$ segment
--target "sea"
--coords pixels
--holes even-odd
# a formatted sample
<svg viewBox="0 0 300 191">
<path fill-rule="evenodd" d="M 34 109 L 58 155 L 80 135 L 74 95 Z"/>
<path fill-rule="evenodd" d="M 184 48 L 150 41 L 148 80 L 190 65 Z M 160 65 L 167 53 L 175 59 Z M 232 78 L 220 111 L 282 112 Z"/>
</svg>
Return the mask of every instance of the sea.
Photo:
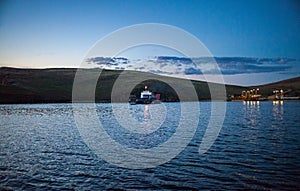
<svg viewBox="0 0 300 191">
<path fill-rule="evenodd" d="M 182 103 L 165 103 L 149 105 L 130 105 L 126 103 L 118 103 L 117 107 L 110 103 L 80 104 L 84 112 L 74 113 L 74 104 L 16 104 L 0 105 L 0 190 L 153 190 L 300 190 L 300 102 L 286 101 L 274 101 L 252 102 L 226 102 L 218 103 L 226 106 L 226 113 L 220 115 L 223 120 L 218 124 L 221 128 L 215 133 L 216 137 L 205 153 L 199 153 L 199 148 L 204 138 L 211 120 L 216 120 L 212 116 L 212 106 L 215 102 L 189 102 L 191 108 L 183 121 Z M 106 149 L 112 147 L 102 138 L 97 139 L 97 129 L 89 127 L 95 124 L 86 123 L 80 124 L 76 115 L 88 121 L 99 121 L 103 133 L 116 143 L 123 148 L 118 151 Z M 146 152 L 160 162 L 152 165 L 146 160 L 148 155 L 127 157 L 132 150 Z M 167 144 L 175 135 L 182 148 L 175 144 Z M 160 153 L 154 150 L 164 144 L 166 149 Z M 197 112 L 197 120 L 187 121 L 189 116 L 193 116 Z M 186 129 L 178 135 L 179 124 Z M 170 157 L 169 153 L 179 148 L 178 153 Z M 189 139 L 182 141 L 181 136 L 187 138 L 186 134 L 191 135 Z M 85 137 L 93 137 L 92 141 L 87 141 Z M 195 105 L 199 110 L 193 110 Z M 85 131 L 81 131 L 84 125 Z"/>
</svg>

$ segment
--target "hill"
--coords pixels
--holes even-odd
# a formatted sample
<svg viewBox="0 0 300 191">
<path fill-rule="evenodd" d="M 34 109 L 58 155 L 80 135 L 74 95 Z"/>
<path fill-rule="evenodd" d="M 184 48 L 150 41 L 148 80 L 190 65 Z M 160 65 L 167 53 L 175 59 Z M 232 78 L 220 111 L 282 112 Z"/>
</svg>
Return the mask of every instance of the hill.
<svg viewBox="0 0 300 191">
<path fill-rule="evenodd" d="M 67 103 L 72 102 L 72 91 L 75 74 L 77 69 L 71 68 L 65 69 L 61 68 L 45 69 L 26 69 L 8 68 L 4 67 L 0 69 L 0 103 L 4 104 L 7 103 Z M 147 73 L 132 71 L 128 71 L 128 80 L 125 81 L 129 85 L 137 78 L 144 75 L 148 75 L 153 76 L 153 79 L 167 79 L 171 83 L 170 85 L 165 83 L 160 80 L 147 80 L 142 82 L 135 86 L 131 93 L 139 96 L 145 85 L 149 86 L 151 90 L 156 93 L 160 93 L 162 101 L 179 101 L 177 94 L 169 85 L 183 87 L 182 82 L 187 81 L 184 79 L 165 77 Z M 115 70 L 103 70 L 98 80 L 95 93 L 95 98 L 96 102 L 111 102 L 111 94 L 114 83 L 121 73 L 123 71 Z M 280 88 L 289 89 L 291 95 L 300 95 L 300 88 L 299 86 L 300 78 L 296 78 L 290 80 L 259 86 L 262 92 L 266 94 L 272 94 L 273 89 Z M 192 81 L 198 96 L 199 101 L 210 100 L 210 94 L 207 82 L 197 81 Z M 237 94 L 248 88 L 246 87 L 236 86 L 230 85 L 226 85 L 227 95 Z M 86 69 L 87 76 L 99 73 L 99 69 Z M 89 85 L 89 79 L 87 79 L 85 84 Z M 129 95 L 124 95 L 126 99 L 128 99 Z M 190 101 L 196 101 L 198 100 L 187 100 Z M 217 86 L 219 84 L 213 84 Z"/>
<path fill-rule="evenodd" d="M 274 90 L 284 90 L 286 96 L 300 96 L 300 77 L 295 77 L 297 78 L 293 78 L 277 82 L 263 85 L 258 86 L 260 89 L 260 93 L 266 96 L 268 96 L 272 95 Z"/>
</svg>

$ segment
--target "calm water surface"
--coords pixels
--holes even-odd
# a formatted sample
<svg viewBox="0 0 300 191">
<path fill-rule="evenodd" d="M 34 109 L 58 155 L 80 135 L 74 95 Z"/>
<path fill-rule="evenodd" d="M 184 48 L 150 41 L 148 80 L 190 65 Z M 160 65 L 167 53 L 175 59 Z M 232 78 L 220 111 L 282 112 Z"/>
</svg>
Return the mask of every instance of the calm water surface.
<svg viewBox="0 0 300 191">
<path fill-rule="evenodd" d="M 0 105 L 0 190 L 103 190 L 110 189 L 133 190 L 233 190 L 300 190 L 300 102 L 247 102 L 228 102 L 226 115 L 223 127 L 216 141 L 209 151 L 202 155 L 198 153 L 200 143 L 210 118 L 210 102 L 200 102 L 200 121 L 196 134 L 188 146 L 176 157 L 170 161 L 155 168 L 140 170 L 125 169 L 112 165 L 97 157 L 86 145 L 81 138 L 74 119 L 71 104 Z M 164 103 L 167 113 L 165 117 L 165 121 L 157 131 L 145 135 L 130 133 L 119 125 L 113 114 L 111 104 L 97 104 L 97 113 L 108 134 L 123 145 L 133 148 L 149 148 L 154 147 L 166 141 L 175 132 L 180 116 L 180 103 Z M 155 111 L 155 105 L 135 105 L 130 107 L 131 112 L 137 120 L 150 124 L 151 118 L 147 110 Z"/>
</svg>

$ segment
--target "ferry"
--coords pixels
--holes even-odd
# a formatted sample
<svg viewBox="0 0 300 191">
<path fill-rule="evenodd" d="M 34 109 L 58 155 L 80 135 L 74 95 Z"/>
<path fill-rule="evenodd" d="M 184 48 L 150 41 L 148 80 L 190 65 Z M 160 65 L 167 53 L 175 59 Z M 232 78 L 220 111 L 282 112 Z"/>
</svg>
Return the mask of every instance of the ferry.
<svg viewBox="0 0 300 191">
<path fill-rule="evenodd" d="M 129 99 L 129 103 L 132 105 L 139 104 L 159 104 L 160 102 L 160 94 L 154 94 L 153 92 L 149 91 L 148 86 L 145 86 L 144 91 L 141 92 L 140 98 L 136 98 L 136 96 L 134 95 L 130 95 Z"/>
</svg>

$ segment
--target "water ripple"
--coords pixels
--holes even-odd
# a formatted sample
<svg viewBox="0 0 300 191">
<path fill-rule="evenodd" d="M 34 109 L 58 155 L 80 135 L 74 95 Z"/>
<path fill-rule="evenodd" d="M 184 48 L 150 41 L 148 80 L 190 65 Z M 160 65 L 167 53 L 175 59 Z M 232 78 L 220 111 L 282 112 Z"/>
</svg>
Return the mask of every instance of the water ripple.
<svg viewBox="0 0 300 191">
<path fill-rule="evenodd" d="M 156 168 L 140 170 L 123 169 L 110 164 L 100 159 L 85 145 L 80 136 L 73 118 L 72 106 L 71 104 L 0 105 L 0 118 L 1 122 L 0 135 L 0 190 L 297 190 L 300 186 L 300 120 L 299 116 L 300 102 L 284 102 L 284 105 L 274 105 L 270 102 L 263 102 L 259 105 L 248 105 L 240 102 L 227 103 L 227 112 L 223 127 L 215 143 L 208 152 L 202 155 L 198 155 L 198 149 L 210 117 L 210 102 L 200 103 L 201 114 L 199 127 L 193 139 L 187 147 L 177 156 L 172 160 Z M 119 142 L 129 147 L 138 148 L 149 148 L 154 147 L 169 139 L 176 130 L 179 114 L 178 103 L 166 103 L 166 107 L 172 108 L 166 115 L 166 122 L 156 131 L 150 134 L 140 135 L 128 132 L 113 118 L 112 108 L 110 104 L 97 104 L 96 110 L 99 118 L 105 126 L 107 132 Z M 143 108 L 132 106 L 130 111 L 137 114 L 136 119 L 143 120 L 143 115 L 139 116 Z M 153 157 L 161 158 L 160 153 Z"/>
</svg>

